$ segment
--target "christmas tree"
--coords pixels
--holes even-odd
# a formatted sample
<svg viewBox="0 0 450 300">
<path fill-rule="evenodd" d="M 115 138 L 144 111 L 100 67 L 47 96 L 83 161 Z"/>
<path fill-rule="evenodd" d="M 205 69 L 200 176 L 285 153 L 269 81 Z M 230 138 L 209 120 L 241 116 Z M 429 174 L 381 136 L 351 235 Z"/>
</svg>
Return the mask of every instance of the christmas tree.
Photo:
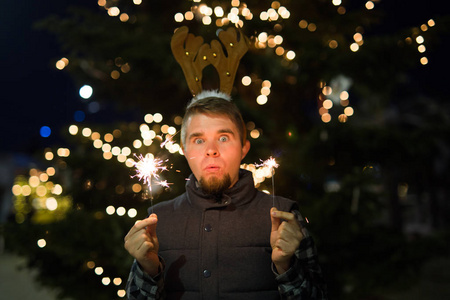
<svg viewBox="0 0 450 300">
<path fill-rule="evenodd" d="M 66 17 L 50 16 L 37 24 L 38 29 L 50 31 L 58 37 L 64 55 L 54 59 L 55 72 L 67 72 L 79 90 L 84 109 L 74 113 L 74 121 L 60 130 L 65 144 L 37 151 L 41 164 L 17 177 L 12 188 L 14 196 L 14 221 L 6 227 L 7 247 L 28 257 L 30 266 L 38 269 L 42 283 L 61 288 L 61 296 L 77 299 L 112 299 L 125 297 L 125 284 L 132 259 L 123 248 L 123 237 L 136 220 L 145 218 L 150 204 L 173 198 L 184 190 L 184 182 L 190 172 L 180 149 L 178 132 L 184 108 L 190 96 L 182 71 L 170 52 L 170 41 L 175 29 L 186 24 L 190 31 L 209 42 L 228 27 L 238 27 L 249 40 L 250 50 L 241 60 L 232 94 L 246 121 L 252 148 L 243 166 L 254 171 L 258 189 L 273 191 L 270 172 L 253 164 L 273 155 L 280 165 L 276 172 L 276 193 L 298 201 L 316 241 L 331 296 L 341 299 L 365 299 L 382 295 L 413 284 L 414 276 L 427 256 L 448 254 L 448 245 L 439 241 L 450 223 L 444 218 L 450 207 L 440 199 L 448 193 L 448 179 L 443 175 L 448 164 L 448 133 L 450 127 L 443 95 L 435 90 L 442 83 L 431 76 L 433 66 L 441 63 L 439 49 L 448 30 L 448 17 L 425 16 L 420 20 L 407 20 L 406 25 L 390 17 L 396 5 L 379 1 L 204 1 L 98 1 L 97 9 L 71 8 Z M 158 182 L 143 183 L 137 176 L 135 166 L 147 154 L 162 161 L 167 172 L 160 172 Z M 207 68 L 203 85 L 217 89 L 217 75 Z M 117 112 L 127 117 L 110 119 Z M 425 246 L 434 245 L 432 254 Z M 419 212 L 421 205 L 430 207 Z M 420 230 L 407 225 L 420 225 Z"/>
</svg>

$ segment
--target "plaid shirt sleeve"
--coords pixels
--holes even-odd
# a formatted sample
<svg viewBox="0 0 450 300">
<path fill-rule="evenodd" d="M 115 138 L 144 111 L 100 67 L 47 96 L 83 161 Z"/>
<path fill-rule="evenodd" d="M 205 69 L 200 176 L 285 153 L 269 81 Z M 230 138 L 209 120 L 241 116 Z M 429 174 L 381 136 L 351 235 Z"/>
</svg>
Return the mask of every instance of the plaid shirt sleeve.
<svg viewBox="0 0 450 300">
<path fill-rule="evenodd" d="M 278 283 L 278 287 L 281 299 L 292 300 L 310 299 L 319 300 L 324 300 L 328 299 L 326 286 L 323 278 L 321 269 L 318 262 L 318 258 L 315 246 L 312 238 L 304 226 L 305 222 L 298 210 L 291 211 L 296 215 L 297 219 L 302 226 L 302 232 L 304 237 L 295 253 L 294 259 L 291 268 L 283 274 L 278 274 L 273 263 L 272 264 L 272 270 L 277 275 L 276 279 Z"/>
<path fill-rule="evenodd" d="M 143 271 L 135 259 L 132 265 L 126 287 L 127 297 L 130 300 L 157 300 L 165 298 L 163 272 L 161 271 L 156 277 L 151 277 Z M 160 260 L 164 270 L 164 262 L 160 256 Z"/>
</svg>

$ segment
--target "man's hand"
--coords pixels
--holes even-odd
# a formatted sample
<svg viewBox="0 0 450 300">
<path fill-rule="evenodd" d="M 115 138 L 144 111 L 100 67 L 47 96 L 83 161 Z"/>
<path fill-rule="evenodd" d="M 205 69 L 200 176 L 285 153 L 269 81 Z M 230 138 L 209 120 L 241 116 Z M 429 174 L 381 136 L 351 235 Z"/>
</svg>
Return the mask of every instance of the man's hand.
<svg viewBox="0 0 450 300">
<path fill-rule="evenodd" d="M 158 219 L 156 214 L 151 214 L 148 218 L 136 222 L 134 226 L 130 230 L 124 239 L 124 247 L 139 263 L 147 274 L 153 277 L 159 273 L 160 263 L 158 256 L 159 245 L 156 233 L 156 228 Z"/>
<path fill-rule="evenodd" d="M 291 266 L 291 260 L 295 252 L 298 248 L 303 237 L 300 225 L 297 220 L 295 215 L 292 213 L 279 211 L 274 207 L 271 210 L 271 216 L 272 228 L 270 237 L 270 241 L 272 249 L 272 260 L 279 274 L 286 272 Z"/>
</svg>

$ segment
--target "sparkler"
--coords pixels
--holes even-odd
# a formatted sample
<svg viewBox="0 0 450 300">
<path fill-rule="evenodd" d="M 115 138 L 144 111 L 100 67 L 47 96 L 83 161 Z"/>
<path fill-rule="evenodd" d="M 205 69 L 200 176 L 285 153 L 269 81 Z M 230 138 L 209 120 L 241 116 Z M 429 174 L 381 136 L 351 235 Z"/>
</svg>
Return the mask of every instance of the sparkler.
<svg viewBox="0 0 450 300">
<path fill-rule="evenodd" d="M 272 196 L 273 206 L 275 206 L 275 196 L 274 173 L 274 169 L 277 168 L 278 168 L 279 164 L 277 164 L 274 158 L 270 157 L 270 158 L 264 161 L 261 160 L 262 162 L 263 163 L 256 166 L 260 166 L 268 168 L 270 172 L 272 175 Z"/>
<path fill-rule="evenodd" d="M 158 181 L 160 177 L 159 173 L 163 171 L 167 171 L 167 167 L 163 164 L 168 161 L 165 160 L 154 158 L 154 156 L 150 153 L 144 156 L 142 155 L 136 156 L 138 161 L 133 163 L 136 169 L 136 175 L 132 177 L 138 177 L 142 182 L 148 186 L 148 190 L 151 203 L 151 209 L 153 214 L 153 202 L 152 183 L 152 179 L 156 179 L 156 183 L 164 187 L 168 187 L 170 184 L 165 181 Z"/>
<path fill-rule="evenodd" d="M 173 142 L 173 138 L 181 131 L 177 131 L 176 133 L 172 135 L 168 134 L 166 136 L 165 141 L 160 144 L 160 147 L 163 148 L 167 143 L 172 144 Z"/>
</svg>

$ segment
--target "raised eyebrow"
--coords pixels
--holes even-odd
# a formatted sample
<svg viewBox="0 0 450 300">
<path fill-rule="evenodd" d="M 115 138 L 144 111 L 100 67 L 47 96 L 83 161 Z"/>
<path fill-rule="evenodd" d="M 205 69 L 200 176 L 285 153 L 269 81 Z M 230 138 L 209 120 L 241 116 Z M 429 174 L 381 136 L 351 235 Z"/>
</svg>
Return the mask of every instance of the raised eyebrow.
<svg viewBox="0 0 450 300">
<path fill-rule="evenodd" d="M 233 136 L 235 136 L 235 133 L 230 129 L 222 129 L 217 132 L 219 133 L 225 133 L 229 134 Z"/>
<path fill-rule="evenodd" d="M 194 138 L 202 137 L 203 135 L 203 133 L 201 132 L 195 132 L 191 134 L 190 133 L 188 140 L 192 140 Z"/>
<path fill-rule="evenodd" d="M 226 128 L 225 129 L 221 129 L 216 132 L 219 134 L 228 134 L 234 137 L 235 137 L 235 133 L 230 129 Z M 196 138 L 203 137 L 204 135 L 204 133 L 202 132 L 194 132 L 188 136 L 188 140 L 191 140 Z"/>
</svg>

